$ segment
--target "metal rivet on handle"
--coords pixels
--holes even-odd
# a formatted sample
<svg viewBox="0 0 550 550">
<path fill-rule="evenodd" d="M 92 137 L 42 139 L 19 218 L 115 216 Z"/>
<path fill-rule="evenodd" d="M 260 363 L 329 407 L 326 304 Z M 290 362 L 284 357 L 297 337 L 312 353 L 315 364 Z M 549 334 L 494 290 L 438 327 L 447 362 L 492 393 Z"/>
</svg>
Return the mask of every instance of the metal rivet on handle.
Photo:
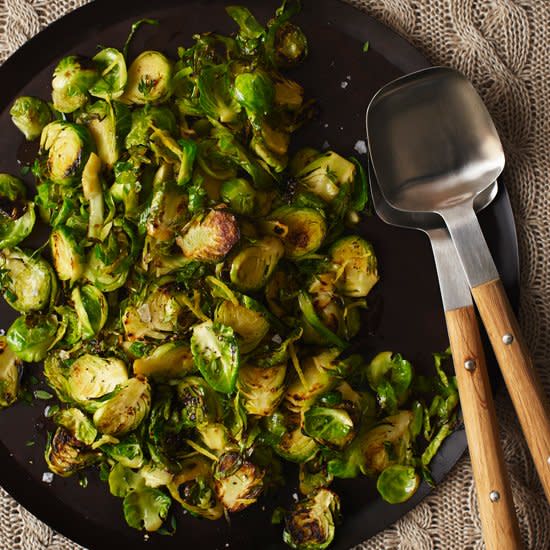
<svg viewBox="0 0 550 550">
<path fill-rule="evenodd" d="M 474 371 L 476 368 L 476 364 L 474 360 L 470 359 L 465 361 L 464 366 L 465 369 L 470 372 Z"/>
<path fill-rule="evenodd" d="M 502 340 L 505 345 L 510 345 L 513 341 L 514 339 L 512 335 L 508 333 L 503 335 Z"/>
<path fill-rule="evenodd" d="M 489 497 L 492 502 L 496 502 L 500 500 L 500 493 L 497 491 L 494 490 L 490 492 Z"/>
</svg>

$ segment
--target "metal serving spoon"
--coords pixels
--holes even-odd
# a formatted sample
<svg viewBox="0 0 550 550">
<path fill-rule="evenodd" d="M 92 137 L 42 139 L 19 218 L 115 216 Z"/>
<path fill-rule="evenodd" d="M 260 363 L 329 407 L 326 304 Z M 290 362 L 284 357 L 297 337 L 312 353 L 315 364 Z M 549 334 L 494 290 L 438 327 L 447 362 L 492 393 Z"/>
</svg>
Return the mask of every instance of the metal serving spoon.
<svg viewBox="0 0 550 550">
<path fill-rule="evenodd" d="M 405 213 L 390 206 L 382 195 L 369 162 L 369 179 L 373 204 L 378 215 L 384 222 L 395 226 L 420 229 L 426 233 L 430 240 L 436 265 L 457 381 L 473 473 L 477 490 L 480 514 L 486 546 L 490 550 L 514 550 L 522 546 L 510 485 L 499 437 L 498 427 L 492 393 L 486 367 L 484 353 L 469 287 L 463 271 L 459 266 L 459 260 L 451 238 L 439 215 L 431 213 Z M 491 202 L 498 192 L 498 186 L 495 182 L 476 198 L 474 205 L 478 212 Z M 501 496 L 494 504 L 490 495 L 496 492 Z"/>
<path fill-rule="evenodd" d="M 383 87 L 373 98 L 367 110 L 367 135 L 373 167 L 381 192 L 391 206 L 406 213 L 437 213 L 444 219 L 457 251 L 521 424 L 543 487 L 550 501 L 550 417 L 545 395 L 475 214 L 473 204 L 476 196 L 492 184 L 504 168 L 504 155 L 501 143 L 489 113 L 470 82 L 458 72 L 447 68 L 430 68 L 400 78 Z M 498 495 L 492 494 L 493 501 L 499 502 Z M 478 361 L 472 352 L 469 359 Z"/>
</svg>

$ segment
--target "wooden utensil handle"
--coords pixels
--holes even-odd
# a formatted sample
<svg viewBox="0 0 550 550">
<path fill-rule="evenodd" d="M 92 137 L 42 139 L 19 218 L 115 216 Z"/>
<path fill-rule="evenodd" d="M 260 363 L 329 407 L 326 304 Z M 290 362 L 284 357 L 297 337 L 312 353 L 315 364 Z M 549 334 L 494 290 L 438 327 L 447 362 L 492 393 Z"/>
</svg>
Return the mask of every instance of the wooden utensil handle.
<svg viewBox="0 0 550 550">
<path fill-rule="evenodd" d="M 446 320 L 459 392 L 473 474 L 475 481 L 484 540 L 488 550 L 516 550 L 523 547 L 521 540 L 508 477 L 504 462 L 492 393 L 487 372 L 484 354 L 475 312 L 472 305 L 446 312 Z"/>
<path fill-rule="evenodd" d="M 505 292 L 500 279 L 496 279 L 473 288 L 472 293 L 489 336 L 505 382 L 520 422 L 547 498 L 550 503 L 550 417 L 548 403 L 544 390 L 534 367 L 520 329 Z"/>
</svg>

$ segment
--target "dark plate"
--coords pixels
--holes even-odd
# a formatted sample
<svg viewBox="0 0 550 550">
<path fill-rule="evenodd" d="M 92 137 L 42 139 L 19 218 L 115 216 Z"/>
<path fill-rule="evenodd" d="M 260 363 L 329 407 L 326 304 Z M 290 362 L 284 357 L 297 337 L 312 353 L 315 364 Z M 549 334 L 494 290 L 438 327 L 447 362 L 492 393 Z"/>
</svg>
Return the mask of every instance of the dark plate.
<svg viewBox="0 0 550 550">
<path fill-rule="evenodd" d="M 40 481 L 46 466 L 42 456 L 46 430 L 43 414 L 45 401 L 31 405 L 19 404 L 0 413 L 0 483 L 31 512 L 62 533 L 87 547 L 178 548 L 230 548 L 249 549 L 282 548 L 281 527 L 270 525 L 270 509 L 278 503 L 288 504 L 295 489 L 295 478 L 276 500 L 264 500 L 249 510 L 231 517 L 231 526 L 223 520 L 214 523 L 185 516 L 179 517 L 177 534 L 171 538 L 153 534 L 147 544 L 142 534 L 125 526 L 120 499 L 110 496 L 106 486 L 98 480 L 96 471 L 89 474 L 89 487 L 81 488 L 77 479 L 56 478 L 50 486 Z M 294 76 L 303 83 L 309 96 L 319 98 L 320 116 L 299 133 L 295 144 L 321 147 L 325 141 L 343 155 L 353 155 L 355 142 L 365 139 L 365 108 L 377 89 L 400 74 L 428 66 L 427 61 L 408 43 L 370 17 L 336 0 L 307 0 L 298 19 L 310 40 L 310 57 Z M 177 45 L 189 45 L 192 33 L 213 30 L 232 32 L 235 27 L 222 9 L 227 2 L 216 0 L 189 1 L 97 0 L 58 21 L 27 43 L 0 68 L 0 106 L 0 171 L 19 173 L 16 157 L 23 158 L 22 138 L 9 120 L 8 111 L 13 99 L 22 93 L 48 97 L 52 70 L 59 57 L 73 52 L 92 56 L 98 44 L 121 47 L 132 22 L 144 17 L 159 18 L 160 26 L 140 29 L 132 50 L 161 49 L 174 56 Z M 362 347 L 367 357 L 384 348 L 402 352 L 421 373 L 431 368 L 431 352 L 446 349 L 447 339 L 432 256 L 426 238 L 418 232 L 388 227 L 375 217 L 368 217 L 361 226 L 366 237 L 373 242 L 378 255 L 382 279 L 370 299 L 369 331 L 365 331 Z M 377 497 L 371 480 L 358 479 L 336 484 L 336 491 L 341 495 L 344 521 L 337 533 L 334 548 L 347 548 L 375 534 L 406 513 L 430 491 L 424 483 L 413 499 L 402 505 L 387 505 Z M 513 300 L 518 296 L 518 261 L 515 228 L 508 198 L 503 188 L 495 201 L 481 216 L 484 229 L 505 284 Z M 465 436 L 461 428 L 448 438 L 433 462 L 434 478 L 440 481 L 465 451 Z M 266 21 L 278 5 L 278 0 L 246 3 L 262 21 Z M 15 316 L 4 302 L 0 305 L 1 327 L 7 328 Z M 364 41 L 370 41 L 369 53 L 362 53 Z M 490 379 L 498 380 L 493 368 Z"/>
</svg>

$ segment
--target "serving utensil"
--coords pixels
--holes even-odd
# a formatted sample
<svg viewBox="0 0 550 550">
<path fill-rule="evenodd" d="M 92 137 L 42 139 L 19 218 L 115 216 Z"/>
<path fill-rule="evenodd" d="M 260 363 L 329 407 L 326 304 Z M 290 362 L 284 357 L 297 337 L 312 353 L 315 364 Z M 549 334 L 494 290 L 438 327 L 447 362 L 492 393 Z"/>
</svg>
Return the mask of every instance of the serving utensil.
<svg viewBox="0 0 550 550">
<path fill-rule="evenodd" d="M 550 419 L 546 397 L 529 355 L 527 348 L 473 209 L 474 199 L 496 180 L 504 168 L 504 155 L 501 143 L 489 113 L 470 82 L 458 72 L 447 68 L 430 68 L 407 75 L 388 84 L 375 95 L 367 109 L 367 129 L 369 149 L 381 193 L 392 207 L 410 213 L 433 213 L 443 218 L 454 243 L 518 416 L 546 495 L 550 501 Z M 503 496 L 492 491 L 485 497 L 497 504 Z M 469 359 L 477 363 L 479 358 L 469 349 Z"/>
<path fill-rule="evenodd" d="M 485 542 L 488 549 L 512 550 L 522 547 L 517 519 L 500 441 L 494 403 L 478 326 L 469 287 L 462 269 L 457 269 L 459 259 L 451 238 L 439 215 L 431 213 L 408 213 L 395 209 L 386 202 L 379 189 L 372 167 L 369 162 L 369 179 L 373 204 L 378 216 L 386 223 L 400 227 L 419 229 L 426 233 L 431 242 L 443 303 L 460 398 L 473 473 L 476 487 Z M 478 212 L 491 202 L 498 192 L 497 181 L 476 197 L 474 207 Z M 500 497 L 494 504 L 489 495 L 497 491 Z"/>
</svg>

